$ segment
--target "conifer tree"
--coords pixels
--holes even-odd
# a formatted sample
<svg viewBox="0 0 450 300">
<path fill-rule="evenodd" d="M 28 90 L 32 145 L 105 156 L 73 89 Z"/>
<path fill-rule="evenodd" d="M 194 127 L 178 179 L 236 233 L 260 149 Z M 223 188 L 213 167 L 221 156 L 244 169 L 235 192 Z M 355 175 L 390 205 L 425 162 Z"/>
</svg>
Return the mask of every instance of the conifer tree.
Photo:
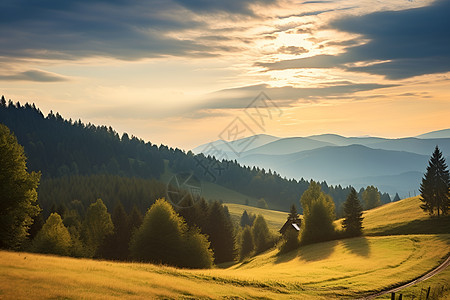
<svg viewBox="0 0 450 300">
<path fill-rule="evenodd" d="M 209 209 L 205 231 L 208 236 L 211 243 L 211 247 L 214 252 L 215 263 L 221 263 L 231 261 L 235 258 L 235 238 L 234 229 L 229 214 L 227 214 L 222 204 L 217 201 L 212 203 Z"/>
<path fill-rule="evenodd" d="M 364 203 L 364 208 L 368 210 L 377 207 L 381 205 L 380 192 L 379 194 L 378 188 L 377 188 L 373 186 L 367 186 L 367 187 L 362 194 L 362 198 Z"/>
<path fill-rule="evenodd" d="M 399 195 L 398 194 L 397 192 L 394 197 L 393 202 L 395 202 L 401 200 Z"/>
<path fill-rule="evenodd" d="M 429 161 L 429 165 L 427 166 L 427 170 L 422 180 L 420 188 L 420 198 L 423 203 L 420 207 L 431 215 L 433 215 L 436 210 L 437 216 L 444 215 L 448 213 L 450 206 L 450 178 L 446 163 L 441 151 L 439 149 L 437 145 Z"/>
<path fill-rule="evenodd" d="M 344 219 L 341 226 L 345 229 L 346 233 L 350 236 L 358 236 L 362 234 L 362 223 L 363 219 L 362 214 L 363 209 L 359 201 L 358 196 L 356 191 L 353 187 L 350 192 L 344 205 Z"/>
<path fill-rule="evenodd" d="M 288 216 L 288 220 L 291 220 L 293 222 L 298 223 L 300 220 L 299 216 L 297 212 L 297 208 L 296 208 L 295 204 L 292 204 L 290 210 L 290 212 Z"/>
<path fill-rule="evenodd" d="M 112 216 L 112 220 L 114 227 L 113 234 L 106 237 L 101 250 L 101 256 L 105 258 L 111 259 L 124 260 L 128 258 L 129 254 L 129 244 L 131 237 L 131 229 L 129 220 L 128 216 L 125 211 L 120 201 L 116 206 L 113 212 Z"/>
<path fill-rule="evenodd" d="M 244 228 L 246 226 L 252 226 L 252 223 L 248 214 L 246 210 L 245 209 L 240 219 L 240 226 Z"/>
<path fill-rule="evenodd" d="M 241 260 L 242 260 L 250 255 L 254 249 L 254 244 L 252 232 L 251 228 L 249 226 L 245 226 L 242 232 L 241 239 L 239 255 Z"/>
<path fill-rule="evenodd" d="M 269 230 L 266 222 L 263 216 L 262 215 L 258 215 L 253 223 L 252 229 L 252 233 L 255 247 L 255 250 L 257 254 L 262 252 L 268 249 L 273 246 L 273 241 Z"/>
<path fill-rule="evenodd" d="M 38 215 L 40 211 L 39 205 L 37 203 L 37 189 L 40 178 L 40 173 L 31 172 L 27 173 L 27 167 L 26 158 L 23 147 L 18 143 L 16 138 L 5 125 L 0 124 L 0 248 L 6 248 L 15 249 L 19 248 L 26 238 L 34 217 Z"/>
<path fill-rule="evenodd" d="M 136 205 L 134 205 L 131 212 L 129 216 L 129 223 L 130 229 L 132 233 L 136 230 L 142 225 L 143 219 L 142 213 L 139 210 Z"/>
<path fill-rule="evenodd" d="M 99 248 L 103 243 L 105 238 L 113 233 L 114 226 L 112 222 L 110 214 L 107 211 L 106 207 L 101 199 L 98 199 L 96 202 L 91 204 L 87 210 L 86 215 L 85 221 L 83 223 L 83 239 L 86 246 L 86 254 L 90 257 L 97 256 Z"/>
</svg>

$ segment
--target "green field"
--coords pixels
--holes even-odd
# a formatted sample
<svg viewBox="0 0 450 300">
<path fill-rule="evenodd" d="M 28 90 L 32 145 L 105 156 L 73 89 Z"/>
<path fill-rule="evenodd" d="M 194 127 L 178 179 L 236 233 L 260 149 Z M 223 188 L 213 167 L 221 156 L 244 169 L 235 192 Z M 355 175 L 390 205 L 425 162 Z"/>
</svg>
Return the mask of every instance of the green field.
<svg viewBox="0 0 450 300">
<path fill-rule="evenodd" d="M 137 299 L 149 298 L 198 299 L 220 298 L 245 299 L 353 299 L 405 283 L 421 276 L 438 265 L 449 255 L 450 233 L 442 234 L 410 234 L 380 235 L 382 231 L 404 229 L 407 222 L 426 221 L 429 217 L 416 208 L 417 198 L 410 198 L 366 212 L 365 227 L 370 236 L 326 242 L 302 247 L 295 251 L 279 256 L 276 248 L 243 262 L 208 270 L 190 270 L 139 263 L 123 263 L 51 256 L 26 253 L 0 252 L 0 299 L 77 299 L 81 298 L 98 299 L 124 298 Z M 418 297 L 421 288 L 433 287 L 442 288 L 449 280 L 449 269 L 421 284 L 404 290 L 405 295 Z M 285 221 L 286 213 L 228 204 L 231 215 L 237 216 L 245 208 L 264 215 L 271 225 Z M 440 218 L 440 225 L 446 226 L 446 218 Z M 449 297 L 448 288 L 442 297 Z"/>
</svg>

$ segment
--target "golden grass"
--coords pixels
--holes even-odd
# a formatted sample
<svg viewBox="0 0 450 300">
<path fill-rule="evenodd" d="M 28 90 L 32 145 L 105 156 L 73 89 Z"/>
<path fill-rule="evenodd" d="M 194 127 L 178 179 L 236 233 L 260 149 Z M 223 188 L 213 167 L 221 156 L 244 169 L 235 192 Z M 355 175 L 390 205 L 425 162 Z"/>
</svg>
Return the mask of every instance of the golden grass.
<svg viewBox="0 0 450 300">
<path fill-rule="evenodd" d="M 365 211 L 363 215 L 364 219 L 364 226 L 366 231 L 369 232 L 376 230 L 378 228 L 394 224 L 398 224 L 403 223 L 410 222 L 414 220 L 419 220 L 428 219 L 429 215 L 423 212 L 423 211 L 420 207 L 421 202 L 419 199 L 419 195 L 415 197 L 407 198 L 402 200 L 384 205 L 368 211 Z"/>
<path fill-rule="evenodd" d="M 244 210 L 246 209 L 249 214 L 251 213 L 256 215 L 260 214 L 264 216 L 269 228 L 273 231 L 278 231 L 283 225 L 287 219 L 288 213 L 274 210 L 267 209 L 263 209 L 255 207 L 238 204 L 229 203 L 225 203 L 229 210 L 232 220 L 235 224 L 239 224 L 240 219 Z"/>
<path fill-rule="evenodd" d="M 329 242 L 306 246 L 282 256 L 277 256 L 277 250 L 272 250 L 253 258 L 225 269 L 197 270 L 184 270 L 168 267 L 136 263 L 121 263 L 50 256 L 26 253 L 0 252 L 0 298 L 5 299 L 82 298 L 101 299 L 127 298 L 132 299 L 155 298 L 219 298 L 228 297 L 282 299 L 352 298 L 418 277 L 439 263 L 448 252 L 450 241 L 450 234 L 445 235 L 420 235 L 358 238 Z"/>
<path fill-rule="evenodd" d="M 421 201 L 418 196 L 404 199 L 397 202 L 387 204 L 368 211 L 364 211 L 363 216 L 364 217 L 363 224 L 364 229 L 363 231 L 365 235 L 381 235 L 404 234 L 426 234 L 433 233 L 438 234 L 450 233 L 450 216 L 437 218 L 431 217 L 420 208 Z M 342 219 L 335 221 L 336 228 L 341 228 Z"/>
<path fill-rule="evenodd" d="M 278 294 L 272 291 L 245 286 L 238 286 L 216 282 L 210 278 L 197 277 L 186 271 L 180 271 L 174 268 L 136 263 L 119 263 L 49 256 L 25 253 L 0 252 L 0 298 L 5 299 L 46 299 L 53 298 L 76 299 L 129 299 L 182 298 L 203 299 L 212 297 L 217 298 L 228 296 L 240 296 L 246 298 L 277 298 Z"/>
<path fill-rule="evenodd" d="M 383 236 L 369 236 L 309 245 L 281 256 L 277 255 L 278 251 L 274 249 L 227 268 L 206 270 L 184 270 L 170 267 L 136 263 L 123 263 L 0 251 L 0 299 L 180 299 L 210 299 L 225 298 L 248 299 L 310 299 L 355 298 L 415 279 L 438 265 L 449 252 L 450 240 L 450 231 L 445 227 L 442 234 L 418 234 Z M 409 226 L 425 225 L 432 229 L 433 224 L 427 223 L 430 217 L 419 208 L 420 200 L 416 196 L 364 212 L 365 234 L 375 235 L 392 230 L 398 232 L 400 227 L 409 230 Z M 278 230 L 286 220 L 287 213 L 242 205 L 227 203 L 232 218 L 237 222 L 245 208 L 249 213 L 262 214 L 273 231 Z M 449 281 L 450 273 L 449 269 L 425 282 L 401 291 L 409 298 L 420 293 L 421 288 L 441 286 Z M 447 300 L 450 296 L 448 290 L 443 297 Z M 335 225 L 341 225 L 339 219 Z"/>
<path fill-rule="evenodd" d="M 403 299 L 425 299 L 427 289 L 430 287 L 430 299 L 450 300 L 450 268 L 447 267 L 444 271 L 422 282 L 407 288 L 401 290 L 396 293 L 398 299 L 400 293 L 403 295 Z M 376 299 L 391 299 L 391 294 L 386 294 Z"/>
<path fill-rule="evenodd" d="M 316 292 L 320 295 L 324 295 L 340 297 L 359 295 L 369 290 L 380 290 L 386 287 L 408 281 L 421 275 L 438 264 L 449 251 L 450 235 L 409 235 L 411 236 L 365 237 L 329 242 L 302 247 L 297 251 L 278 257 L 276 249 L 232 267 L 234 275 L 241 278 L 290 283 L 298 283 L 306 291 Z M 230 270 L 222 270 L 223 274 L 227 274 Z M 216 269 L 210 272 L 218 272 Z"/>
</svg>

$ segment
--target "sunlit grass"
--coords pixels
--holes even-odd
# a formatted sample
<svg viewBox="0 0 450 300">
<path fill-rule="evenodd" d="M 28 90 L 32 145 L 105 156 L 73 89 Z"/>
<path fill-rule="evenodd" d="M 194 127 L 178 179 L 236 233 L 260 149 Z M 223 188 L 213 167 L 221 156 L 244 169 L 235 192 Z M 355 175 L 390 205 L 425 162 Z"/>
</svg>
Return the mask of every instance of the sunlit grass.
<svg viewBox="0 0 450 300">
<path fill-rule="evenodd" d="M 82 298 L 97 299 L 131 299 L 178 298 L 182 297 L 198 299 L 213 297 L 215 298 L 236 295 L 246 298 L 276 297 L 273 291 L 247 286 L 237 286 L 220 282 L 216 283 L 211 277 L 203 278 L 187 271 L 180 271 L 174 268 L 135 263 L 117 263 L 111 262 L 48 256 L 24 253 L 0 252 L 0 284 L 1 298 L 10 299 L 38 299 L 59 298 L 78 299 Z"/>
<path fill-rule="evenodd" d="M 446 300 L 450 299 L 450 268 L 446 268 L 444 271 L 424 281 L 410 287 L 401 290 L 396 293 L 398 298 L 401 293 L 403 295 L 403 299 L 425 299 L 427 289 L 430 288 L 430 299 L 435 299 Z M 391 294 L 386 294 L 377 298 L 378 299 L 391 299 Z"/>
<path fill-rule="evenodd" d="M 247 210 L 247 213 L 252 214 L 259 215 L 259 214 L 263 215 L 267 223 L 269 228 L 273 231 L 278 231 L 283 225 L 286 222 L 288 214 L 287 212 L 275 211 L 276 210 L 263 209 L 255 207 L 238 204 L 229 203 L 225 203 L 229 210 L 232 220 L 236 224 L 238 224 L 244 210 Z"/>
<path fill-rule="evenodd" d="M 127 298 L 177 298 L 181 297 L 204 298 L 239 297 L 246 298 L 295 298 L 304 299 L 309 297 L 340 298 L 360 296 L 370 291 L 375 291 L 416 278 L 438 264 L 448 252 L 450 241 L 450 235 L 418 235 L 404 236 L 358 238 L 329 242 L 306 246 L 282 256 L 277 256 L 277 250 L 272 250 L 244 262 L 225 269 L 197 270 L 184 270 L 168 267 L 136 263 L 121 263 L 49 256 L 25 253 L 0 252 L 0 295 L 6 299 L 13 298 L 25 299 L 32 298 L 92 298 L 96 299 Z"/>
<path fill-rule="evenodd" d="M 370 233 L 375 231 L 380 228 L 395 224 L 410 222 L 414 220 L 421 220 L 428 219 L 429 215 L 423 212 L 423 211 L 420 207 L 421 202 L 418 195 L 415 197 L 407 198 L 396 202 L 390 203 L 374 209 L 365 212 L 363 216 L 365 218 L 364 221 L 365 232 Z"/>
<path fill-rule="evenodd" d="M 364 230 L 363 231 L 365 235 L 381 235 L 404 234 L 439 233 L 450 233 L 450 216 L 437 218 L 435 217 L 431 217 L 420 208 L 421 202 L 418 195 L 415 197 L 407 198 L 399 201 L 387 204 L 371 210 L 365 211 L 363 215 L 364 218 L 363 223 Z M 341 227 L 342 219 L 335 222 L 337 227 Z"/>
<path fill-rule="evenodd" d="M 279 281 L 287 283 L 297 283 L 306 291 L 333 296 L 354 296 L 371 290 L 375 291 L 413 279 L 423 274 L 438 264 L 449 251 L 450 235 L 413 235 L 409 236 L 401 236 L 358 238 L 334 241 L 302 247 L 297 251 L 278 257 L 276 249 L 232 267 L 234 276 L 242 278 L 269 281 Z M 212 274 L 220 271 L 222 275 L 230 274 L 230 270 L 211 270 Z"/>
<path fill-rule="evenodd" d="M 44 298 L 71 299 L 137 299 L 152 298 L 175 299 L 181 298 L 190 299 L 229 298 L 253 299 L 307 299 L 352 298 L 359 297 L 410 281 L 424 274 L 439 264 L 449 254 L 450 238 L 449 218 L 431 218 L 419 208 L 420 200 L 414 197 L 364 212 L 365 237 L 332 241 L 302 247 L 295 251 L 279 256 L 276 248 L 240 263 L 225 267 L 207 270 L 189 270 L 139 263 L 123 263 L 51 256 L 26 253 L 0 252 L 0 299 L 40 299 Z M 237 223 L 244 209 L 251 213 L 263 215 L 273 231 L 278 230 L 285 221 L 287 213 L 227 203 L 232 218 Z M 407 289 L 401 292 L 408 296 L 419 295 L 421 287 L 442 286 L 448 281 L 450 271 L 447 270 L 424 283 Z M 407 233 L 441 232 L 446 234 L 417 234 L 401 235 L 403 231 Z M 444 297 L 450 297 L 447 291 Z"/>
</svg>

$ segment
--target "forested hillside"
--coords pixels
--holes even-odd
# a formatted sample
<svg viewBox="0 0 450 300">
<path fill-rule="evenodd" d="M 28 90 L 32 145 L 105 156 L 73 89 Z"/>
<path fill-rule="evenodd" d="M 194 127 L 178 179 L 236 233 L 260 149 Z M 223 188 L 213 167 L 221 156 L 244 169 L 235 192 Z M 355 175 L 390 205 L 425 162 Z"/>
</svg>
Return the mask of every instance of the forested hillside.
<svg viewBox="0 0 450 300">
<path fill-rule="evenodd" d="M 42 172 L 42 191 L 53 182 L 49 179 L 68 177 L 104 174 L 148 179 L 153 178 L 158 180 L 164 171 L 164 160 L 169 161 L 168 165 L 172 173 L 186 172 L 193 173 L 201 180 L 215 183 L 252 197 L 265 199 L 271 209 L 288 210 L 291 204 L 296 203 L 309 185 L 309 179 L 288 180 L 275 172 L 255 167 L 245 167 L 234 161 L 220 161 L 211 156 L 206 157 L 202 154 L 197 155 L 177 148 L 170 148 L 164 145 L 158 146 L 125 133 L 121 136 L 110 127 L 83 123 L 80 121 L 66 120 L 58 113 L 51 112 L 45 117 L 35 105 L 15 103 L 2 97 L 0 107 L 0 122 L 9 127 L 25 150 L 28 160 L 28 170 Z M 349 187 L 330 186 L 325 182 L 321 182 L 322 190 L 333 197 L 338 212 L 349 191 Z M 71 190 L 63 191 L 59 189 L 58 195 L 53 201 L 41 199 L 47 206 L 52 202 L 69 202 L 76 199 Z M 88 194 L 96 197 L 105 197 L 103 193 L 93 195 L 90 191 Z M 78 178 L 66 180 L 78 182 L 82 179 Z M 161 194 L 157 191 L 152 191 L 156 196 Z M 89 190 L 80 186 L 81 190 Z M 131 192 L 136 195 L 141 192 Z M 141 194 L 144 198 L 149 195 Z M 128 200 L 119 199 L 124 202 Z"/>
</svg>

